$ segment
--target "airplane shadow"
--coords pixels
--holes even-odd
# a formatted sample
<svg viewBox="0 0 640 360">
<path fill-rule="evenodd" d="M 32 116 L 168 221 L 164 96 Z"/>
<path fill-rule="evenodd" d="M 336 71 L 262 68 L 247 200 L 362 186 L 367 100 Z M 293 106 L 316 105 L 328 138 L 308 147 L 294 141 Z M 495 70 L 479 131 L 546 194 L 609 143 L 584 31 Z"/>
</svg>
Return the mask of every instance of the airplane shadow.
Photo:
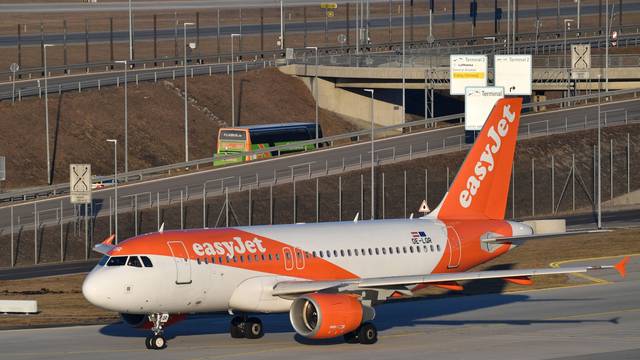
<svg viewBox="0 0 640 360">
<path fill-rule="evenodd" d="M 392 302 L 377 306 L 375 323 L 379 331 L 400 327 L 408 327 L 428 325 L 441 326 L 458 326 L 470 324 L 495 324 L 518 325 L 522 326 L 537 324 L 575 324 L 595 322 L 606 322 L 617 323 L 617 319 L 607 320 L 551 320 L 521 319 L 451 320 L 436 318 L 443 316 L 457 314 L 477 310 L 493 308 L 521 302 L 553 302 L 576 301 L 592 301 L 597 299 L 531 299 L 529 295 L 523 294 L 503 294 L 499 293 L 504 287 L 504 281 L 495 282 L 491 290 L 495 293 L 478 295 L 468 295 L 457 293 L 448 293 L 431 297 Z M 218 314 L 194 315 L 183 321 L 166 328 L 165 335 L 168 339 L 183 336 L 213 334 L 228 334 L 230 316 L 225 313 Z M 263 322 L 266 333 L 290 333 L 294 332 L 289 320 L 288 314 L 267 314 L 258 316 Z M 149 330 L 135 329 L 124 323 L 120 322 L 104 326 L 99 330 L 103 335 L 119 337 L 136 337 L 143 338 L 150 334 Z M 294 338 L 298 343 L 313 345 L 326 345 L 342 343 L 342 338 L 322 340 L 311 340 L 295 334 Z M 475 281 L 471 281 L 464 285 L 472 289 L 476 286 Z M 484 285 L 490 285 L 491 281 L 484 281 Z M 495 267 L 503 269 L 505 265 Z"/>
</svg>

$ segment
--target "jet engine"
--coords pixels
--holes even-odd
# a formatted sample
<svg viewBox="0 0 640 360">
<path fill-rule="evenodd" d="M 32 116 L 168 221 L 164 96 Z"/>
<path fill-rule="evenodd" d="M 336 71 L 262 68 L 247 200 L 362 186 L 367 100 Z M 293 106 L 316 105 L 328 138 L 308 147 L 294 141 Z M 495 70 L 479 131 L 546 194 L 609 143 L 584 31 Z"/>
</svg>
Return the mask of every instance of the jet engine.
<svg viewBox="0 0 640 360">
<path fill-rule="evenodd" d="M 363 305 L 356 296 L 345 294 L 328 294 L 314 293 L 301 296 L 294 300 L 291 306 L 290 313 L 290 320 L 296 332 L 300 335 L 309 338 L 318 339 L 334 338 L 354 331 L 365 321 L 372 320 L 375 315 L 373 308 Z"/>
<path fill-rule="evenodd" d="M 124 323 L 134 328 L 146 329 L 150 329 L 153 327 L 153 323 L 148 320 L 148 315 L 144 314 L 136 314 L 120 313 L 120 316 Z M 177 314 L 175 315 L 170 315 L 165 327 L 176 323 L 186 319 L 186 315 L 182 314 Z"/>
</svg>

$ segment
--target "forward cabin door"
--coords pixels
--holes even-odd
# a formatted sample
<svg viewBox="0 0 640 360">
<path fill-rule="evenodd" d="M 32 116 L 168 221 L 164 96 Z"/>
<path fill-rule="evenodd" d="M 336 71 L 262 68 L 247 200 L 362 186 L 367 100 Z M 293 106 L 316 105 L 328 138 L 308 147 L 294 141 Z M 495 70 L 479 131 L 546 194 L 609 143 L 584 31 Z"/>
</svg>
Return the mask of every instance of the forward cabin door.
<svg viewBox="0 0 640 360">
<path fill-rule="evenodd" d="M 192 282 L 191 275 L 191 265 L 189 255 L 185 246 L 182 241 L 169 241 L 167 243 L 173 256 L 176 268 L 176 284 L 189 284 Z"/>
<path fill-rule="evenodd" d="M 447 226 L 447 236 L 449 251 L 449 259 L 448 268 L 456 268 L 460 265 L 461 257 L 461 240 L 455 228 L 451 226 Z"/>
</svg>

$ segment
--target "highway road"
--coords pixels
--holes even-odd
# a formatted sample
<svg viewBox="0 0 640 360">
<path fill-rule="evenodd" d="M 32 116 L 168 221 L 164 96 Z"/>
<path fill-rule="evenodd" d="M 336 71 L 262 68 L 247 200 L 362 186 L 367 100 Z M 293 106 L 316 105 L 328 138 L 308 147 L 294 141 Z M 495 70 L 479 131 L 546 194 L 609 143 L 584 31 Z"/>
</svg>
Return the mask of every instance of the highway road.
<svg viewBox="0 0 640 360">
<path fill-rule="evenodd" d="M 161 202 L 166 202 L 169 195 L 174 202 L 179 200 L 182 191 L 185 200 L 201 199 L 204 187 L 208 196 L 220 195 L 226 187 L 233 191 L 240 185 L 245 187 L 257 185 L 268 186 L 277 178 L 279 183 L 289 182 L 291 178 L 306 179 L 311 171 L 313 176 L 324 176 L 328 169 L 330 173 L 338 173 L 344 170 L 366 168 L 370 157 L 370 143 L 363 142 L 344 146 L 324 149 L 306 153 L 301 153 L 253 162 L 128 184 L 119 187 L 119 212 L 127 212 L 131 210 L 134 197 L 138 196 L 138 206 L 141 208 L 155 202 L 157 192 L 161 197 Z M 401 135 L 376 141 L 376 162 L 389 161 L 395 157 L 407 159 L 410 151 L 413 157 L 426 155 L 427 148 L 431 154 L 441 152 L 443 145 L 452 150 L 459 150 L 464 132 L 463 126 L 459 125 L 428 131 Z M 520 134 L 534 133 L 545 134 L 549 131 L 579 130 L 584 128 L 586 117 L 588 127 L 597 125 L 597 106 L 588 106 L 535 114 L 527 114 L 522 117 L 520 128 Z M 75 220 L 68 196 L 37 200 L 37 209 L 41 223 L 51 222 L 57 223 L 57 210 L 62 202 L 67 216 L 64 221 Z M 640 110 L 640 98 L 603 105 L 602 109 L 609 125 L 624 123 L 627 114 L 637 114 Z M 34 224 L 34 202 L 28 202 L 14 206 L 14 225 L 28 227 Z M 109 201 L 113 196 L 113 188 L 93 191 L 95 216 L 107 216 L 109 211 Z M 0 210 L 0 227 L 6 232 L 10 224 L 9 205 L 4 205 Z"/>
<path fill-rule="evenodd" d="M 621 279 L 612 270 L 597 274 L 605 282 L 594 285 L 576 285 L 564 288 L 469 296 L 454 296 L 388 304 L 377 307 L 376 323 L 379 329 L 379 343 L 369 346 L 346 344 L 338 340 L 312 342 L 294 335 L 287 314 L 261 316 L 267 334 L 260 340 L 231 339 L 227 333 L 229 317 L 225 315 L 198 316 L 168 328 L 168 348 L 161 351 L 149 351 L 144 348 L 144 338 L 148 332 L 133 329 L 119 323 L 106 325 L 0 331 L 3 359 L 111 359 L 115 357 L 130 359 L 256 359 L 322 359 L 330 357 L 349 360 L 394 359 L 472 359 L 479 360 L 510 359 L 574 359 L 640 359 L 640 307 L 637 300 L 640 295 L 640 259 L 634 255 L 629 264 L 627 278 Z M 589 265 L 614 263 L 617 259 L 589 260 Z M 586 261 L 575 261 L 561 266 L 583 265 Z"/>
<path fill-rule="evenodd" d="M 68 9 L 86 8 L 91 10 L 112 11 L 114 7 L 124 11 L 126 7 L 126 2 L 117 3 L 77 4 L 46 5 L 33 6 L 37 4 L 0 4 L 0 12 L 29 12 L 37 10 L 44 12 L 54 11 L 58 12 L 81 11 Z M 207 2 L 197 1 L 195 2 L 163 2 L 145 3 L 144 7 L 137 8 L 138 2 L 133 2 L 135 10 L 173 10 L 218 8 L 217 2 L 212 1 Z M 220 27 L 220 36 L 226 36 L 233 33 L 241 33 L 245 35 L 260 34 L 261 28 L 259 24 L 253 23 L 247 23 L 241 25 L 226 25 Z M 93 31 L 88 34 L 89 43 L 109 42 L 111 34 L 107 31 Z M 41 44 L 42 39 L 39 33 L 22 34 L 20 43 L 24 46 Z M 67 33 L 66 44 L 85 44 L 85 32 Z M 346 29 L 346 20 L 342 18 L 335 18 L 328 22 L 328 30 L 332 32 Z M 153 29 L 137 29 L 135 33 L 135 41 L 153 40 L 154 35 Z M 64 35 L 60 33 L 44 33 L 44 43 L 59 44 L 64 44 Z M 389 17 L 371 17 L 369 23 L 370 28 L 385 28 L 389 26 Z M 18 39 L 16 35 L 0 36 L 0 47 L 15 47 Z M 433 24 L 449 24 L 452 16 L 448 13 L 437 13 L 432 16 Z M 302 32 L 305 28 L 304 22 L 298 21 L 286 22 L 286 32 Z M 158 40 L 174 39 L 175 33 L 174 28 L 162 28 L 157 31 Z M 324 31 L 325 27 L 325 21 L 307 21 L 307 30 L 311 32 Z M 218 28 L 214 26 L 200 27 L 200 37 L 215 37 L 218 32 Z M 556 6 L 539 8 L 538 14 L 541 18 L 548 17 L 556 17 Z M 280 33 L 280 23 L 269 23 L 264 25 L 263 30 L 265 34 Z M 123 42 L 128 41 L 128 31 L 113 31 L 113 42 Z M 422 27 L 429 23 L 428 15 L 416 14 L 414 18 L 414 26 Z M 536 9 L 520 9 L 519 18 L 523 21 L 536 16 Z M 625 13 L 640 11 L 640 2 L 629 3 L 625 1 L 623 7 Z M 583 5 L 581 14 L 585 16 L 599 13 L 596 5 Z M 486 21 L 493 20 L 494 15 L 493 11 L 478 12 L 478 21 Z M 561 17 L 575 16 L 576 6 L 561 8 Z M 456 19 L 457 22 L 465 23 L 471 21 L 467 12 L 461 11 Z M 392 16 L 392 27 L 402 27 L 402 17 L 399 16 Z M 192 38 L 196 36 L 196 29 L 191 28 L 187 30 L 187 35 Z M 356 24 L 354 17 L 350 21 L 350 26 L 353 30 Z M 223 6 L 238 7 L 237 2 L 233 5 L 233 1 Z M 268 2 L 263 1 L 272 7 L 277 2 L 273 1 Z M 317 1 L 310 1 L 307 3 L 320 3 Z"/>
</svg>

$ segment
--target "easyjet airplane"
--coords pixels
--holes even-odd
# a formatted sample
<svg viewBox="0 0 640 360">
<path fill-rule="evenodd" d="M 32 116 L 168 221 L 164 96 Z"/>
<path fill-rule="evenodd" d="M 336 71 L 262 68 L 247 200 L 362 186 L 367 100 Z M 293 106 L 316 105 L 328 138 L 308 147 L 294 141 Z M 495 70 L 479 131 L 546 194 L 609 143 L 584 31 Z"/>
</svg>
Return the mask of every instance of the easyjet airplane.
<svg viewBox="0 0 640 360">
<path fill-rule="evenodd" d="M 514 98 L 498 101 L 444 199 L 432 213 L 422 218 L 243 227 L 156 232 L 131 238 L 118 244 L 112 244 L 113 236 L 93 248 L 105 255 L 85 279 L 82 291 L 87 300 L 97 306 L 121 313 L 124 321 L 131 325 L 151 328 L 152 334 L 145 340 L 148 349 L 161 349 L 167 347 L 162 329 L 192 313 L 228 312 L 231 316 L 230 337 L 253 339 L 263 337 L 263 326 L 259 319 L 248 314 L 288 312 L 292 326 L 300 336 L 315 339 L 344 337 L 346 341 L 371 344 L 377 341 L 374 306 L 390 299 L 410 297 L 419 289 L 430 286 L 454 290 L 461 289 L 460 280 L 499 279 L 526 286 L 534 275 L 577 273 L 616 267 L 623 276 L 626 259 L 613 266 L 594 266 L 466 272 L 472 268 L 505 253 L 523 240 L 557 234 L 535 236 L 528 225 L 504 219 L 522 101 Z"/>
</svg>

